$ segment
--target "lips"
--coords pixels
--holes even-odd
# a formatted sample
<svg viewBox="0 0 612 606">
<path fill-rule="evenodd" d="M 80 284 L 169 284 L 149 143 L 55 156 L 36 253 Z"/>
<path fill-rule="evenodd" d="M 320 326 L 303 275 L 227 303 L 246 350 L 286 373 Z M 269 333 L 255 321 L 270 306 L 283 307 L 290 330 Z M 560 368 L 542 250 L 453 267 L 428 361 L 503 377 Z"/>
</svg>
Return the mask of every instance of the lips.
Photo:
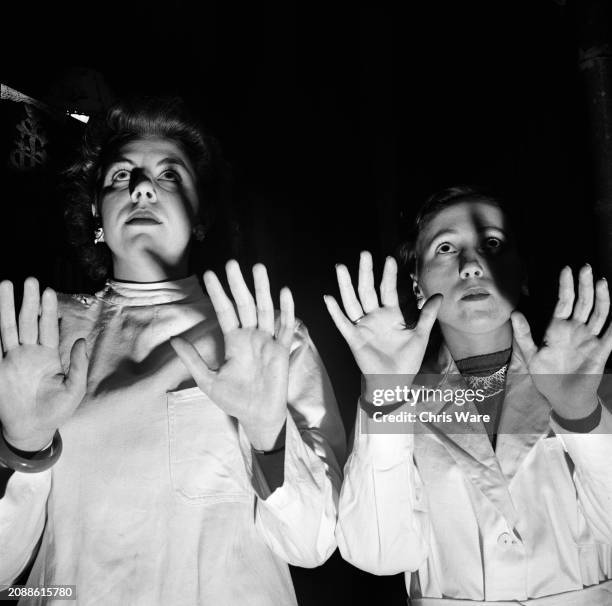
<svg viewBox="0 0 612 606">
<path fill-rule="evenodd" d="M 471 301 L 475 301 L 484 299 L 490 296 L 489 291 L 484 288 L 480 287 L 473 287 L 466 290 L 461 297 L 461 300 Z"/>
<path fill-rule="evenodd" d="M 130 215 L 126 221 L 126 224 L 135 225 L 152 225 L 161 223 L 153 213 L 146 211 L 136 211 Z"/>
</svg>

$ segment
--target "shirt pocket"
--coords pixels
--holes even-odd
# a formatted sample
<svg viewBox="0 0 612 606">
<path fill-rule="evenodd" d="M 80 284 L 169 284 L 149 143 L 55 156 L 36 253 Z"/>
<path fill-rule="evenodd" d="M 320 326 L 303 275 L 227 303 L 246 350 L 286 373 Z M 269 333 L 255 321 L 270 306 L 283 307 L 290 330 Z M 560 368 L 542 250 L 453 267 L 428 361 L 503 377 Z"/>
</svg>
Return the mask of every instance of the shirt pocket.
<svg viewBox="0 0 612 606">
<path fill-rule="evenodd" d="M 171 482 L 174 490 L 181 499 L 193 504 L 248 500 L 252 498 L 239 444 L 237 421 L 220 410 L 198 387 L 167 393 L 167 403 L 169 432 L 170 468 Z"/>
</svg>

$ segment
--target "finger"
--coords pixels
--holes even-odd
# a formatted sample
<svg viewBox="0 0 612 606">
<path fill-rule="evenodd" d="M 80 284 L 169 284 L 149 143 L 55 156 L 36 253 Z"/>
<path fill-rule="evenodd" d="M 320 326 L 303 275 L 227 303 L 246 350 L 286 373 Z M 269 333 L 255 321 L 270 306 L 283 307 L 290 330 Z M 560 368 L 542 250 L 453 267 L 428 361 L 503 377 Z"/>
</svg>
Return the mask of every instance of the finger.
<svg viewBox="0 0 612 606">
<path fill-rule="evenodd" d="M 41 312 L 41 316 L 39 322 L 39 338 L 40 344 L 54 349 L 59 346 L 58 304 L 57 300 L 57 296 L 54 290 L 50 288 L 46 288 L 42 295 Z"/>
<path fill-rule="evenodd" d="M 203 280 L 208 294 L 216 314 L 219 325 L 223 333 L 225 334 L 239 327 L 239 322 L 232 302 L 226 294 L 220 282 L 215 273 L 211 271 L 206 271 L 203 277 Z"/>
<path fill-rule="evenodd" d="M 350 345 L 353 339 L 355 328 L 353 324 L 345 315 L 340 308 L 335 298 L 330 295 L 324 295 L 324 301 L 328 311 L 337 328 L 349 345 Z"/>
<path fill-rule="evenodd" d="M 230 260 L 226 265 L 226 272 L 231 292 L 236 304 L 241 326 L 245 328 L 253 328 L 257 327 L 257 314 L 254 299 L 245 282 L 240 269 L 238 262 L 234 260 Z"/>
<path fill-rule="evenodd" d="M 574 298 L 574 282 L 571 268 L 565 266 L 561 271 L 559 281 L 558 300 L 553 313 L 553 318 L 563 319 L 567 319 L 571 314 L 573 308 Z"/>
<path fill-rule="evenodd" d="M 601 339 L 601 344 L 604 354 L 604 361 L 608 358 L 612 352 L 612 323 L 611 321 L 608 327 Z"/>
<path fill-rule="evenodd" d="M 591 266 L 587 264 L 581 268 L 579 273 L 578 292 L 578 298 L 574 308 L 573 319 L 585 323 L 588 319 L 593 307 L 594 294 L 593 277 Z"/>
<path fill-rule="evenodd" d="M 174 337 L 170 339 L 170 343 L 176 353 L 192 376 L 198 386 L 204 393 L 208 394 L 212 383 L 216 375 L 216 373 L 210 369 L 197 350 L 189 341 L 180 337 Z"/>
<path fill-rule="evenodd" d="M 15 315 L 14 298 L 14 294 L 12 282 L 8 281 L 4 281 L 0 283 L 0 337 L 2 341 L 2 346 L 4 351 L 8 351 L 13 348 L 17 347 L 19 343 Z"/>
<path fill-rule="evenodd" d="M 272 335 L 274 334 L 274 308 L 270 291 L 270 286 L 267 271 L 263 264 L 257 264 L 253 266 L 253 273 L 257 310 L 257 324 L 258 328 Z"/>
<path fill-rule="evenodd" d="M 366 314 L 371 311 L 378 308 L 379 304 L 374 285 L 373 270 L 373 264 L 371 254 L 367 251 L 363 251 L 360 256 L 358 289 L 360 301 L 364 311 Z"/>
<path fill-rule="evenodd" d="M 68 391 L 72 396 L 75 408 L 85 395 L 87 384 L 87 379 L 88 359 L 85 339 L 81 339 L 76 340 L 71 349 L 70 356 L 70 363 L 68 371 L 66 375 L 65 384 Z"/>
<path fill-rule="evenodd" d="M 19 315 L 19 339 L 21 344 L 38 344 L 38 316 L 40 308 L 40 302 L 39 283 L 34 277 L 28 277 L 24 283 L 24 290 L 23 299 Z"/>
<path fill-rule="evenodd" d="M 595 288 L 595 305 L 593 313 L 587 325 L 590 331 L 594 335 L 599 335 L 605 323 L 609 313 L 610 307 L 610 295 L 607 280 L 603 278 L 597 281 Z"/>
<path fill-rule="evenodd" d="M 349 272 L 345 265 L 339 263 L 336 267 L 336 273 L 341 297 L 345 312 L 352 321 L 359 319 L 365 314 L 355 294 Z"/>
<path fill-rule="evenodd" d="M 290 347 L 295 330 L 295 326 L 294 303 L 291 291 L 288 287 L 283 287 L 280 292 L 280 325 L 278 339 L 285 347 Z"/>
<path fill-rule="evenodd" d="M 397 264 L 394 258 L 389 255 L 386 260 L 380 286 L 380 291 L 381 301 L 384 306 L 395 307 L 399 305 L 397 290 Z"/>
<path fill-rule="evenodd" d="M 524 315 L 521 312 L 515 311 L 511 315 L 511 320 L 514 338 L 519 346 L 525 358 L 528 363 L 537 351 L 537 347 L 533 340 L 531 330 L 528 322 Z"/>
<path fill-rule="evenodd" d="M 421 309 L 418 321 L 415 329 L 424 336 L 429 336 L 429 335 L 434 324 L 444 297 L 440 294 L 435 294 L 428 298 Z"/>
</svg>

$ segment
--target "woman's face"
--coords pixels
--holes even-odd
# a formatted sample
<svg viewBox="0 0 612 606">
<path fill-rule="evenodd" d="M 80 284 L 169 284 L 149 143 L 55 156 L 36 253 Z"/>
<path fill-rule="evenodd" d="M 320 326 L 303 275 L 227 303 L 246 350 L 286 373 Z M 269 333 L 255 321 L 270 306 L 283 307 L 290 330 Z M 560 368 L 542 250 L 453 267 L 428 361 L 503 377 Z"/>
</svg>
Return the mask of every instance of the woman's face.
<svg viewBox="0 0 612 606">
<path fill-rule="evenodd" d="M 422 295 L 428 297 L 440 292 L 444 298 L 437 317 L 443 329 L 445 325 L 460 332 L 485 333 L 500 327 L 507 322 L 519 299 L 522 276 L 521 262 L 502 210 L 492 204 L 481 201 L 467 201 L 446 208 L 433 217 L 420 234 L 417 241 L 418 273 L 415 280 Z"/>
<path fill-rule="evenodd" d="M 130 141 L 121 147 L 104 170 L 98 210 L 100 214 L 106 242 L 112 253 L 115 276 L 130 274 L 129 266 L 136 263 L 167 268 L 169 276 L 173 273 L 172 269 L 187 264 L 187 252 L 194 224 L 199 210 L 196 175 L 192 163 L 177 143 L 171 140 L 156 138 L 143 138 Z"/>
</svg>

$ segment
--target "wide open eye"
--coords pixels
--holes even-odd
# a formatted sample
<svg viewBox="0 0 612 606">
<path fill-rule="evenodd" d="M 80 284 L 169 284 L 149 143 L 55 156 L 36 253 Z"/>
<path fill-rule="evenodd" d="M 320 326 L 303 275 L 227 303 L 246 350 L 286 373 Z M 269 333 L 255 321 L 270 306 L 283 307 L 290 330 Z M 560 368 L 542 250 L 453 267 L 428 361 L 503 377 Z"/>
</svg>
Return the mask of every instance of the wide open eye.
<svg viewBox="0 0 612 606">
<path fill-rule="evenodd" d="M 449 254 L 455 252 L 456 252 L 456 248 L 451 244 L 447 242 L 442 242 L 444 243 L 439 244 L 436 249 L 436 254 Z"/>
<path fill-rule="evenodd" d="M 122 169 L 118 170 L 112 175 L 111 180 L 113 182 L 124 181 L 128 181 L 130 178 L 130 171 L 126 169 Z"/>
<path fill-rule="evenodd" d="M 483 244 L 485 249 L 491 251 L 496 252 L 501 249 L 503 245 L 503 241 L 499 238 L 493 236 L 485 237 Z"/>
</svg>

